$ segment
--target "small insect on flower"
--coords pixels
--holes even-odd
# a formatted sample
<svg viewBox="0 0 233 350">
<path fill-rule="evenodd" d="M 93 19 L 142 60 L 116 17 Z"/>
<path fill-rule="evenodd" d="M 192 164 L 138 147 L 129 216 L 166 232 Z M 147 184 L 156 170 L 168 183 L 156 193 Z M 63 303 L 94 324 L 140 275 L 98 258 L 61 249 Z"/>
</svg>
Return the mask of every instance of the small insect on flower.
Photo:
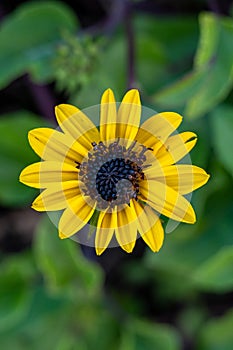
<svg viewBox="0 0 233 350">
<path fill-rule="evenodd" d="M 202 186 L 208 181 L 209 175 L 201 168 L 188 164 L 178 163 L 183 157 L 189 153 L 196 143 L 197 137 L 193 132 L 183 132 L 179 134 L 175 131 L 183 120 L 179 114 L 172 112 L 164 112 L 155 114 L 140 125 L 142 110 L 139 93 L 135 88 L 126 93 L 118 108 L 113 91 L 109 89 L 104 92 L 101 100 L 100 109 L 99 127 L 95 126 L 93 122 L 81 111 L 72 105 L 62 104 L 54 108 L 60 129 L 40 128 L 29 131 L 29 142 L 34 151 L 41 157 L 42 161 L 28 166 L 21 172 L 20 181 L 29 186 L 41 189 L 41 194 L 33 201 L 32 208 L 38 211 L 58 211 L 63 210 L 58 226 L 60 238 L 67 238 L 75 235 L 81 237 L 83 229 L 95 218 L 96 222 L 95 226 L 94 243 L 98 256 L 111 244 L 119 245 L 127 252 L 132 252 L 138 236 L 142 237 L 146 244 L 155 252 L 159 251 L 163 243 L 164 237 L 164 231 L 160 218 L 160 214 L 179 222 L 194 223 L 196 219 L 194 210 L 185 195 Z"/>
</svg>

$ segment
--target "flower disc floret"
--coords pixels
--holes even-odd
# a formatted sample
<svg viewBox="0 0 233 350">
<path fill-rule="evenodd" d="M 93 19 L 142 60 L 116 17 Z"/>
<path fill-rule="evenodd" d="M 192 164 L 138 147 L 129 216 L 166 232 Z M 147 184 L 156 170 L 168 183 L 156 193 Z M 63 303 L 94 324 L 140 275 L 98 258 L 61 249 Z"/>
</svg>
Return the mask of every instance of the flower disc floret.
<svg viewBox="0 0 233 350">
<path fill-rule="evenodd" d="M 151 152 L 144 145 L 138 145 L 136 141 L 131 142 L 129 146 L 125 145 L 129 142 L 118 138 L 117 140 L 106 144 L 101 141 L 97 144 L 96 141 L 92 143 L 93 149 L 88 152 L 88 156 L 82 163 L 78 163 L 79 175 L 80 187 L 85 195 L 89 196 L 97 200 L 97 206 L 101 209 L 113 208 L 114 206 L 124 204 L 130 204 L 130 200 L 133 199 L 138 200 L 138 196 L 140 193 L 140 181 L 145 179 L 143 168 L 148 168 L 146 153 Z"/>
</svg>

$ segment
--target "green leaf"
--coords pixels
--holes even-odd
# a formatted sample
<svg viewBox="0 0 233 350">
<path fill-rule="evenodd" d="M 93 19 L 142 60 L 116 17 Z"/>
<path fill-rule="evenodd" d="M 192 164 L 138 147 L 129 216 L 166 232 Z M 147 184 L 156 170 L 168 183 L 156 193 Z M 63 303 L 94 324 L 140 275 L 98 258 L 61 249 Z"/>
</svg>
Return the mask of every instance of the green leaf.
<svg viewBox="0 0 233 350">
<path fill-rule="evenodd" d="M 120 328 L 124 326 L 118 321 L 116 317 L 114 308 L 111 304 L 111 301 L 105 298 L 99 305 L 96 303 L 92 303 L 88 302 L 84 303 L 78 307 L 79 322 L 82 326 L 81 330 L 86 345 L 86 349 L 90 350 L 101 349 L 108 349 L 119 350 L 119 334 Z M 107 308 L 106 305 L 106 300 L 107 302 Z"/>
<path fill-rule="evenodd" d="M 51 222 L 47 216 L 44 216 L 38 227 L 34 246 L 37 263 L 40 270 L 44 276 L 48 287 L 51 292 L 61 294 L 66 290 L 68 294 L 73 292 L 76 298 L 82 298 L 94 295 L 98 296 L 102 282 L 102 276 L 100 268 L 96 265 L 86 260 L 81 252 L 78 244 L 70 239 L 62 240 L 58 237 L 58 230 L 55 225 Z"/>
<path fill-rule="evenodd" d="M 41 350 L 41 342 L 37 341 L 43 338 L 43 348 L 46 349 L 59 348 L 58 346 L 64 338 L 67 338 L 68 334 L 72 340 L 72 336 L 69 331 L 71 328 L 69 322 L 70 313 L 64 300 L 49 297 L 42 288 L 34 284 L 32 288 L 34 295 L 29 309 L 23 320 L 13 328 L 8 329 L 0 335 L 1 341 L 1 347 L 5 349 L 13 349 L 22 350 L 24 349 Z M 15 337 L 11 337 L 13 333 Z"/>
<path fill-rule="evenodd" d="M 136 62 L 136 73 L 139 84 L 144 92 L 146 91 L 150 94 L 175 78 L 180 74 L 182 74 L 190 68 L 190 56 L 192 57 L 195 51 L 198 34 L 198 24 L 196 18 L 192 17 L 183 16 L 156 18 L 150 15 L 140 15 L 135 16 L 134 24 L 135 38 Z"/>
<path fill-rule="evenodd" d="M 159 105 L 174 108 L 180 107 L 185 105 L 192 97 L 200 87 L 202 83 L 202 72 L 197 71 L 193 72 L 190 72 L 186 74 L 181 78 L 174 83 L 156 93 L 152 99 L 154 103 Z"/>
<path fill-rule="evenodd" d="M 219 160 L 225 167 L 229 171 L 232 176 L 233 174 L 233 159 L 232 155 L 233 143 L 233 139 L 232 134 L 233 136 L 233 107 L 226 105 L 222 105 L 217 108 L 212 112 L 210 121 L 211 121 L 213 132 L 213 139 L 215 151 L 217 155 Z"/>
<path fill-rule="evenodd" d="M 204 327 L 201 328 L 201 332 L 198 340 L 198 344 L 197 349 L 200 350 L 232 350 L 233 346 L 233 334 L 232 330 L 233 318 L 233 311 L 232 309 L 223 316 L 219 318 L 205 323 Z"/>
<path fill-rule="evenodd" d="M 211 186 L 216 187 L 216 191 L 211 191 L 205 201 L 205 212 L 199 217 L 196 225 L 190 225 L 180 224 L 173 233 L 166 235 L 164 246 L 157 255 L 148 251 L 145 260 L 145 264 L 151 271 L 154 277 L 157 295 L 164 298 L 182 300 L 189 299 L 192 294 L 197 292 L 199 288 L 202 289 L 193 277 L 198 269 L 210 259 L 214 259 L 215 255 L 219 253 L 223 246 L 233 246 L 232 223 L 233 208 L 232 205 L 232 195 L 227 182 L 223 187 L 218 185 L 218 178 Z M 201 205 L 205 197 L 199 197 L 200 189 L 195 202 L 196 206 Z M 231 281 L 229 268 L 226 272 L 229 276 L 225 276 L 226 281 Z M 203 194 L 206 194 L 203 187 Z"/>
<path fill-rule="evenodd" d="M 26 111 L 16 112 L 2 115 L 0 121 L 0 147 L 1 151 L 0 156 L 0 161 L 1 165 L 0 170 L 0 203 L 9 206 L 17 206 L 29 204 L 32 199 L 35 195 L 36 191 L 20 183 L 18 179 L 20 173 L 23 168 L 33 162 L 38 161 L 38 157 L 34 153 L 29 144 L 27 138 L 28 131 L 34 128 L 45 125 L 38 117 L 31 113 Z"/>
<path fill-rule="evenodd" d="M 178 327 L 181 331 L 186 337 L 191 339 L 196 336 L 197 333 L 202 326 L 208 316 L 207 311 L 203 306 L 202 304 L 198 305 L 197 306 L 195 303 L 190 306 L 185 307 L 179 314 L 176 323 Z"/>
<path fill-rule="evenodd" d="M 164 106 L 177 107 L 181 108 L 185 106 L 184 113 L 188 118 L 196 118 L 208 112 L 228 95 L 233 85 L 233 48 L 231 44 L 233 37 L 233 22 L 231 18 L 220 18 L 210 13 L 202 13 L 200 16 L 200 31 L 201 29 L 200 39 L 196 55 L 194 61 L 194 70 L 185 76 L 153 96 L 153 102 Z"/>
<path fill-rule="evenodd" d="M 107 309 L 103 303 L 98 300 L 90 300 L 87 295 L 80 301 L 78 290 L 72 301 L 66 293 L 58 296 L 50 293 L 40 286 L 37 278 L 37 284 L 32 286 L 34 294 L 30 309 L 25 318 L 17 326 L 0 333 L 1 347 L 4 349 L 12 349 L 23 350 L 28 349 L 37 350 L 41 350 L 41 343 L 38 339 L 43 339 L 43 349 L 70 350 L 82 350 L 109 349 L 118 350 L 117 346 L 119 334 L 118 330 L 119 326 L 114 316 Z"/>
<path fill-rule="evenodd" d="M 206 170 L 209 165 L 209 161 L 210 155 L 212 151 L 212 145 L 210 141 L 210 131 L 209 120 L 206 118 L 201 118 L 193 120 L 190 120 L 184 117 L 182 123 L 179 127 L 179 132 L 181 132 L 189 130 L 197 134 L 197 144 L 192 150 L 190 154 L 192 164 L 195 165 L 199 165 L 197 166 L 202 167 Z"/>
<path fill-rule="evenodd" d="M 207 290 L 213 292 L 213 291 L 218 292 L 225 292 L 233 290 L 233 246 L 228 247 L 224 247 L 216 254 L 206 261 L 201 265 L 197 268 L 193 276 L 195 283 L 202 289 Z"/>
<path fill-rule="evenodd" d="M 179 336 L 173 328 L 168 326 L 154 323 L 155 324 L 142 320 L 132 319 L 122 330 L 121 344 L 119 349 L 122 350 L 126 349 L 129 350 L 149 350 L 153 349 L 166 350 L 176 350 L 180 349 L 180 340 Z"/>
<path fill-rule="evenodd" d="M 216 17 L 213 15 L 209 13 L 204 13 L 200 15 L 200 31 L 201 31 L 200 35 L 199 46 L 198 46 L 194 62 L 194 65 L 197 69 L 209 64 L 209 63 L 213 57 L 213 53 L 218 49 L 219 35 L 220 35 L 218 26 L 219 26 L 217 22 L 216 21 Z"/>
<path fill-rule="evenodd" d="M 34 271 L 32 264 L 32 259 L 28 254 L 24 254 L 19 256 L 7 258 L 1 265 L 0 284 L 0 331 L 5 330 L 17 324 L 24 318 L 28 311 L 30 306 L 33 291 L 30 287 L 31 281 Z"/>
<path fill-rule="evenodd" d="M 52 62 L 56 52 L 55 49 L 61 39 L 61 35 L 64 30 L 74 32 L 77 27 L 77 21 L 72 11 L 63 2 L 53 2 L 48 1 L 44 2 L 29 2 L 21 5 L 1 23 L 0 36 L 0 50 L 1 54 L 0 61 L 0 68 L 1 72 L 0 79 L 0 88 L 4 88 L 13 80 L 26 72 L 37 71 L 37 65 L 40 69 L 41 77 L 40 81 L 47 81 L 52 75 Z"/>
</svg>

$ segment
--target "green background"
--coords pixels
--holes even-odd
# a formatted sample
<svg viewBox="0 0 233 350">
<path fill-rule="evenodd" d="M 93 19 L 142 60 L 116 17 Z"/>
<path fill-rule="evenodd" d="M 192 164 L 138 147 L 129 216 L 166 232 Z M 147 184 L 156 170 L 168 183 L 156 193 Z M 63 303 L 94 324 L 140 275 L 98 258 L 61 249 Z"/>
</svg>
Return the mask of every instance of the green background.
<svg viewBox="0 0 233 350">
<path fill-rule="evenodd" d="M 65 2 L 52 1 L 2 2 L 0 10 L 3 15 L 0 24 L 0 92 L 1 105 L 0 124 L 0 345 L 3 350 L 37 349 L 76 350 L 102 349 L 139 350 L 233 350 L 233 188 L 232 184 L 233 166 L 233 8 L 230 1 L 191 1 L 187 2 L 159 1 L 97 1 L 85 0 L 72 6 Z M 38 192 L 18 183 L 19 172 L 26 166 L 38 160 L 27 142 L 27 132 L 32 128 L 55 125 L 53 110 L 55 104 L 68 102 L 83 108 L 99 103 L 102 92 L 109 87 L 113 89 L 119 102 L 127 89 L 135 87 L 140 90 L 143 105 L 150 107 L 157 111 L 176 111 L 185 117 L 180 129 L 197 132 L 198 142 L 191 154 L 193 164 L 203 167 L 211 176 L 207 185 L 195 192 L 191 200 L 198 216 L 196 225 L 179 225 L 174 232 L 166 235 L 164 245 L 159 253 L 153 253 L 139 239 L 132 255 L 117 248 L 108 250 L 100 257 L 96 257 L 93 249 L 81 247 L 71 240 L 59 241 L 57 230 L 45 214 L 36 213 L 29 207 Z"/>
</svg>

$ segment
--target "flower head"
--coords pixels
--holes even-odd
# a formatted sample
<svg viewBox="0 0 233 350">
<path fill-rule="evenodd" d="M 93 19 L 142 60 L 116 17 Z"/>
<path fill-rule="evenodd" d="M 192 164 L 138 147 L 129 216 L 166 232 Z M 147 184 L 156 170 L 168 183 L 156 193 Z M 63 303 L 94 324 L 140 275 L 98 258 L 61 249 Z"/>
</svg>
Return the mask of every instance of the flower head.
<svg viewBox="0 0 233 350">
<path fill-rule="evenodd" d="M 41 157 L 42 161 L 28 166 L 21 172 L 20 181 L 29 186 L 42 189 L 41 194 L 33 201 L 32 208 L 38 211 L 52 211 L 63 210 L 58 226 L 60 238 L 66 238 L 75 235 L 82 242 L 83 229 L 96 218 L 94 242 L 97 254 L 101 254 L 112 242 L 118 244 L 127 252 L 133 252 L 138 233 L 150 248 L 155 252 L 161 248 L 164 237 L 164 232 L 160 218 L 160 213 L 179 222 L 194 223 L 196 219 L 194 210 L 189 202 L 184 196 L 206 183 L 209 177 L 204 170 L 196 166 L 178 163 L 195 145 L 197 138 L 193 132 L 174 133 L 183 119 L 179 114 L 172 112 L 164 112 L 153 115 L 140 126 L 140 120 L 142 112 L 139 93 L 134 89 L 127 92 L 118 108 L 112 91 L 108 89 L 103 94 L 100 106 L 99 128 L 79 109 L 71 105 L 62 104 L 54 108 L 59 126 L 59 130 L 44 128 L 35 129 L 29 132 L 29 142 L 34 151 Z M 88 241 L 89 237 L 85 236 L 86 244 L 93 244 Z"/>
</svg>

